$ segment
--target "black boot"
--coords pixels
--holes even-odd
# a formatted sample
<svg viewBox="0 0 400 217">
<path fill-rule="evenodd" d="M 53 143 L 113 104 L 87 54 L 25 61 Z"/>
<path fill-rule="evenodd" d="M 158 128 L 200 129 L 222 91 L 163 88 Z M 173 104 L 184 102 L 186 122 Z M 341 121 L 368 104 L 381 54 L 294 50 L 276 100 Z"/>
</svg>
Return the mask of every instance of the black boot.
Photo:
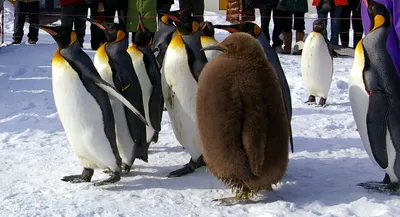
<svg viewBox="0 0 400 217">
<path fill-rule="evenodd" d="M 348 47 L 349 45 L 349 32 L 341 32 L 340 35 L 341 45 L 344 46 Z"/>
</svg>

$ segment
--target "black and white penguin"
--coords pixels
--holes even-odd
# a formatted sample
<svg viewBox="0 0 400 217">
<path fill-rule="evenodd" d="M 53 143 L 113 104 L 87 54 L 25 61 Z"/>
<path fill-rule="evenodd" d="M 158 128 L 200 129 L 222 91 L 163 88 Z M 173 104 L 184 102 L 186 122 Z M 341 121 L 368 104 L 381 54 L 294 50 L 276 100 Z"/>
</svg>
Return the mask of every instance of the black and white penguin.
<svg viewBox="0 0 400 217">
<path fill-rule="evenodd" d="M 201 39 L 201 43 L 202 47 L 206 47 L 218 44 L 218 41 L 215 39 L 214 34 L 215 36 L 215 31 L 212 23 L 208 21 L 206 21 L 200 23 Z M 204 51 L 208 61 L 209 61 L 216 56 L 222 52 L 218 50 L 206 50 Z"/>
<path fill-rule="evenodd" d="M 151 45 L 151 50 L 153 51 L 160 69 L 163 64 L 164 57 L 168 46 L 173 36 L 176 31 L 176 27 L 173 23 L 171 19 L 169 19 L 167 15 L 162 15 L 158 23 L 158 29 L 155 35 L 154 36 L 153 41 Z"/>
<path fill-rule="evenodd" d="M 333 52 L 329 45 L 328 39 L 322 34 L 325 29 L 325 25 L 323 20 L 318 19 L 313 22 L 313 31 L 309 34 L 304 43 L 304 46 L 301 57 L 301 68 L 302 78 L 305 86 L 309 94 L 309 99 L 305 102 L 309 104 L 314 104 L 316 101 L 316 97 L 320 97 L 319 101 L 318 106 L 325 106 L 327 98 L 330 88 L 332 80 L 333 70 Z"/>
<path fill-rule="evenodd" d="M 222 29 L 227 31 L 231 33 L 240 32 L 245 32 L 251 35 L 259 41 L 263 48 L 269 62 L 271 63 L 275 70 L 279 79 L 282 92 L 285 104 L 285 107 L 289 122 L 291 122 L 292 112 L 292 104 L 290 90 L 285 74 L 282 67 L 278 56 L 276 52 L 272 47 L 261 29 L 256 23 L 250 22 L 244 22 L 239 24 L 225 25 L 213 25 L 214 28 L 218 29 Z M 290 126 L 290 142 L 292 153 L 294 149 L 293 146 L 293 139 L 291 130 Z"/>
<path fill-rule="evenodd" d="M 368 1 L 368 12 L 371 22 L 371 28 L 369 33 L 357 44 L 353 66 L 349 81 L 349 97 L 353 114 L 359 134 L 366 150 L 371 160 L 385 171 L 386 175 L 382 182 L 372 182 L 360 183 L 359 185 L 369 189 L 374 189 L 384 191 L 399 191 L 400 187 L 400 130 L 400 80 L 397 74 L 395 66 L 386 48 L 386 43 L 390 30 L 390 15 L 387 9 L 382 5 L 373 1 Z"/>
<path fill-rule="evenodd" d="M 107 168 L 111 170 L 111 177 L 105 180 L 95 183 L 95 185 L 101 185 L 113 183 L 120 180 L 121 160 L 117 147 L 116 141 L 114 117 L 108 94 L 124 103 L 136 115 L 147 125 L 146 120 L 134 106 L 114 88 L 102 79 L 98 73 L 89 56 L 80 47 L 76 34 L 69 29 L 63 26 L 50 26 L 34 25 L 50 34 L 58 44 L 58 49 L 55 54 L 52 61 L 52 85 L 55 103 L 59 117 L 66 133 L 67 138 L 84 169 L 81 175 L 66 176 L 61 180 L 74 183 L 90 182 L 94 172 L 93 168 Z"/>
<path fill-rule="evenodd" d="M 127 50 L 129 43 L 126 34 L 118 24 L 114 23 L 104 23 L 88 18 L 84 19 L 88 21 L 102 29 L 106 35 L 107 41 L 98 49 L 94 58 L 94 64 L 99 73 L 102 78 L 112 85 L 118 90 L 122 92 L 125 97 L 143 114 L 145 114 L 142 92 L 140 83 L 134 69 L 133 64 Z M 140 159 L 146 162 L 148 161 L 148 147 L 146 144 L 146 126 L 141 122 L 121 103 L 111 99 L 111 103 L 115 118 L 117 142 L 118 148 L 123 161 L 122 168 L 125 173 L 129 172 L 136 158 Z"/>
<path fill-rule="evenodd" d="M 204 51 L 200 51 L 202 47 L 200 39 L 201 33 L 199 29 L 199 23 L 195 21 L 191 15 L 190 9 L 173 12 L 164 13 L 177 24 L 177 34 L 171 41 L 166 52 L 161 75 L 161 81 L 164 100 L 169 114 L 175 136 L 181 145 L 191 154 L 191 161 L 181 169 L 172 172 L 167 176 L 172 177 L 178 177 L 193 172 L 195 169 L 205 165 L 202 155 L 197 134 L 196 115 L 196 100 L 197 82 L 201 71 L 207 61 Z"/>
<path fill-rule="evenodd" d="M 161 75 L 154 55 L 151 50 L 152 38 L 151 31 L 145 27 L 142 20 L 142 16 L 139 16 L 139 20 L 136 34 L 134 44 L 129 47 L 127 51 L 131 58 L 136 74 L 139 79 L 143 97 L 143 102 L 146 120 L 150 124 L 146 128 L 146 137 L 147 147 L 152 142 L 158 142 L 159 131 L 161 130 L 161 123 L 164 104 L 161 87 Z"/>
</svg>

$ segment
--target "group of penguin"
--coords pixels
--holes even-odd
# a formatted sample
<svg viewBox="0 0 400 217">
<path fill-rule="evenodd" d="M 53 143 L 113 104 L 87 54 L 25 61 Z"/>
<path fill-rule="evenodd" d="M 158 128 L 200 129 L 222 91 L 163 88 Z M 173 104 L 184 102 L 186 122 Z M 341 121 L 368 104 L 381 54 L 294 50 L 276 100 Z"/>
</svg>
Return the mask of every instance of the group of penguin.
<svg viewBox="0 0 400 217">
<path fill-rule="evenodd" d="M 293 142 L 291 126 L 292 108 L 290 90 L 278 56 L 257 24 L 250 22 L 228 25 L 214 25 L 208 21 L 200 23 L 194 20 L 189 9 L 161 12 L 158 29 L 153 39 L 150 31 L 144 26 L 140 15 L 134 43 L 130 46 L 126 34 L 117 23 L 103 23 L 93 19 L 83 18 L 97 26 L 105 32 L 107 40 L 97 51 L 93 61 L 80 47 L 75 34 L 69 27 L 36 25 L 36 27 L 48 32 L 59 45 L 52 61 L 52 83 L 56 108 L 70 144 L 83 167 L 83 174 L 66 176 L 61 180 L 74 183 L 90 182 L 96 168 L 106 169 L 111 177 L 93 184 L 97 186 L 118 182 L 122 172 L 129 172 L 136 158 L 148 162 L 149 143 L 158 141 L 164 104 L 169 115 L 174 134 L 179 143 L 189 152 L 191 160 L 181 168 L 170 173 L 169 177 L 183 176 L 206 164 L 213 174 L 236 191 L 236 199 L 245 199 L 262 189 L 272 190 L 271 185 L 279 181 L 285 173 L 288 161 L 288 145 L 293 150 Z M 350 85 L 350 98 L 357 127 L 368 153 L 386 172 L 384 183 L 392 189 L 400 177 L 399 142 L 395 134 L 397 115 L 396 87 L 397 77 L 389 58 L 383 60 L 367 50 L 372 49 L 380 55 L 388 55 L 386 50 L 373 48 L 378 41 L 387 36 L 390 15 L 375 2 L 368 6 L 378 8 L 374 13 L 370 12 L 371 20 L 375 21 L 371 31 L 357 46 Z M 305 85 L 310 93 L 308 103 L 315 102 L 315 97 L 321 97 L 319 105 L 325 105 L 332 75 L 332 62 L 331 50 L 322 34 L 323 22 L 316 19 L 312 33 L 305 40 L 302 57 L 302 71 Z M 219 43 L 214 37 L 214 29 L 224 29 L 232 34 Z M 331 58 L 317 62 L 311 56 L 323 58 L 327 53 Z M 363 80 L 359 75 L 370 76 Z M 249 101 L 247 96 L 257 100 Z"/>
</svg>

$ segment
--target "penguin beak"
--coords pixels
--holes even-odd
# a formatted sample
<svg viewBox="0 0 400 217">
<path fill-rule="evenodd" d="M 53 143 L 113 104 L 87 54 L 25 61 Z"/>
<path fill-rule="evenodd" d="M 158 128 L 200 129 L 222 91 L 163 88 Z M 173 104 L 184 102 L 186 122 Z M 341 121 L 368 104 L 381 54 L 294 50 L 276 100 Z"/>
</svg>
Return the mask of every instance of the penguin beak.
<svg viewBox="0 0 400 217">
<path fill-rule="evenodd" d="M 139 20 L 137 30 L 139 30 L 139 27 L 143 33 L 144 31 L 145 33 L 145 28 L 143 22 L 143 15 L 142 17 L 141 13 L 139 13 Z"/>
<path fill-rule="evenodd" d="M 94 19 L 88 18 L 82 18 L 82 19 L 91 23 L 97 26 L 102 30 L 105 30 L 106 29 L 104 24 L 101 22 Z"/>
<path fill-rule="evenodd" d="M 179 17 L 178 19 L 178 14 L 177 12 L 173 12 L 159 11 L 159 13 L 166 16 L 173 21 L 177 23 L 181 22 L 180 21 Z"/>
<path fill-rule="evenodd" d="M 35 28 L 40 29 L 47 32 L 48 33 L 53 36 L 57 36 L 58 34 L 55 27 L 50 26 L 46 26 L 37 24 L 31 24 L 31 26 Z"/>
<path fill-rule="evenodd" d="M 217 44 L 218 45 L 213 45 L 205 47 L 204 46 L 201 50 L 200 48 L 200 51 L 212 50 L 216 50 L 224 52 L 225 50 L 221 45 Z"/>
<path fill-rule="evenodd" d="M 220 29 L 227 31 L 231 33 L 240 32 L 239 30 L 228 25 L 212 25 L 213 28 Z"/>
</svg>

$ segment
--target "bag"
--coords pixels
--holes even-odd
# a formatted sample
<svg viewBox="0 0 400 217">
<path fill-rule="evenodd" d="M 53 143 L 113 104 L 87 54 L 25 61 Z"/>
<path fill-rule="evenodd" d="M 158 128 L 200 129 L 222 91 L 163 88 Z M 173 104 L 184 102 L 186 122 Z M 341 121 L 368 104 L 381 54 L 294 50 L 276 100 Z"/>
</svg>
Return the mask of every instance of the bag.
<svg viewBox="0 0 400 217">
<path fill-rule="evenodd" d="M 305 13 L 308 12 L 308 5 L 307 0 L 280 0 L 278 4 L 277 9 L 282 11 L 297 12 L 301 12 Z"/>
<path fill-rule="evenodd" d="M 331 11 L 332 11 L 333 4 L 332 6 L 333 2 L 334 4 L 333 0 L 321 0 L 319 5 L 320 7 L 320 12 L 323 13 L 327 13 Z"/>
</svg>

